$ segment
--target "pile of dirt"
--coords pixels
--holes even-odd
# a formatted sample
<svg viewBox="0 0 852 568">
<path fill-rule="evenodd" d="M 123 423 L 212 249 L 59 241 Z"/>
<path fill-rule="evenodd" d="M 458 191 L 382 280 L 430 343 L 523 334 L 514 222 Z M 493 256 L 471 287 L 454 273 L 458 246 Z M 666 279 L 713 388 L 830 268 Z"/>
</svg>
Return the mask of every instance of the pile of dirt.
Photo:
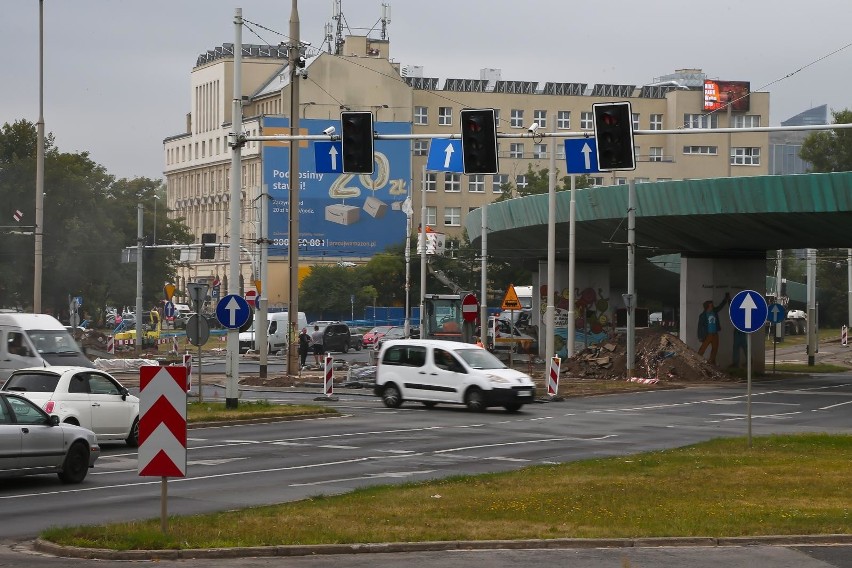
<svg viewBox="0 0 852 568">
<path fill-rule="evenodd" d="M 691 382 L 731 381 L 737 379 L 709 363 L 674 335 L 656 328 L 636 329 L 635 344 L 635 364 L 633 370 L 634 377 L 658 381 Z M 626 379 L 626 334 L 620 333 L 605 342 L 581 350 L 573 357 L 562 361 L 560 376 L 589 379 L 622 380 Z"/>
</svg>

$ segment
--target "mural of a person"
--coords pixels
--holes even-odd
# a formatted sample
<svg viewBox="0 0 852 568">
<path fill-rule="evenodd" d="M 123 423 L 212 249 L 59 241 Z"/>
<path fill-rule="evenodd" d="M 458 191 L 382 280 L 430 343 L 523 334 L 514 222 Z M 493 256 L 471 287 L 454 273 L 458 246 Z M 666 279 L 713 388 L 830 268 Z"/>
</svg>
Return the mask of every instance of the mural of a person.
<svg viewBox="0 0 852 568">
<path fill-rule="evenodd" d="M 739 368 L 740 366 L 740 358 L 741 354 L 746 358 L 748 357 L 747 352 L 747 334 L 734 327 L 733 336 L 733 344 L 732 367 Z M 747 363 L 747 358 L 744 365 L 744 367 Z"/>
<path fill-rule="evenodd" d="M 716 355 L 718 351 L 719 343 L 720 320 L 718 313 L 726 306 L 730 299 L 730 294 L 726 293 L 724 299 L 716 308 L 712 299 L 708 300 L 703 303 L 704 310 L 700 315 L 698 321 L 698 328 L 697 332 L 698 338 L 701 343 L 698 353 L 702 358 L 708 346 L 710 347 L 710 353 L 708 361 L 711 365 L 716 365 Z"/>
</svg>

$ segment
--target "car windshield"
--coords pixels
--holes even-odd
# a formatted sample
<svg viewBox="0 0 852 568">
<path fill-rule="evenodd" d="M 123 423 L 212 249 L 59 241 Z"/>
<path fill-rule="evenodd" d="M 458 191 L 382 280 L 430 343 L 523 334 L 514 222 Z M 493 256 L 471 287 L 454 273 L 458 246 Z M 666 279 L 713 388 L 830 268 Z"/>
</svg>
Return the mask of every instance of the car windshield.
<svg viewBox="0 0 852 568">
<path fill-rule="evenodd" d="M 36 349 L 41 354 L 80 353 L 80 349 L 67 331 L 61 330 L 29 330 L 27 333 Z"/>
<path fill-rule="evenodd" d="M 375 327 L 368 332 L 371 334 L 376 334 L 380 333 L 382 334 L 386 333 L 393 327 L 391 326 L 379 326 Z"/>
<path fill-rule="evenodd" d="M 57 386 L 59 380 L 59 376 L 51 373 L 13 373 L 4 386 L 4 390 L 23 392 L 54 392 Z"/>
<path fill-rule="evenodd" d="M 473 369 L 503 369 L 507 368 L 505 364 L 488 351 L 480 347 L 476 347 L 468 349 L 458 349 L 453 352 L 460 357 Z"/>
</svg>

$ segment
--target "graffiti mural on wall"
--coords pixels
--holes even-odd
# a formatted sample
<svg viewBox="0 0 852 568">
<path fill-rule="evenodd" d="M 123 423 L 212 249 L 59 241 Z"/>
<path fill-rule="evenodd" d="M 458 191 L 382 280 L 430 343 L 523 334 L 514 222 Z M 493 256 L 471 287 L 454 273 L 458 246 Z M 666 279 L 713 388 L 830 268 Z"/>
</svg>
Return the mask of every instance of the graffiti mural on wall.
<svg viewBox="0 0 852 568">
<path fill-rule="evenodd" d="M 596 344 L 608 338 L 611 332 L 612 312 L 609 300 L 600 287 L 592 286 L 581 289 L 575 288 L 573 305 L 575 316 L 575 349 L 588 345 Z M 560 290 L 554 290 L 553 303 L 555 307 L 555 318 L 554 335 L 556 356 L 567 357 L 568 319 L 571 313 L 572 305 L 572 295 L 569 288 L 565 287 Z M 549 299 L 547 286 L 543 284 L 540 288 L 540 312 L 544 322 L 544 316 Z"/>
</svg>

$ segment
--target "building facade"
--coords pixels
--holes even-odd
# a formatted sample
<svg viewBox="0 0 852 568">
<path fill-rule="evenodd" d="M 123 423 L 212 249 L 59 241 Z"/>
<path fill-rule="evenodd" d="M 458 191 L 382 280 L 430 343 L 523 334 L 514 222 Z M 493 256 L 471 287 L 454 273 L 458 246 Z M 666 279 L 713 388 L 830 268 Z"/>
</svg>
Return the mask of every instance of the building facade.
<svg viewBox="0 0 852 568">
<path fill-rule="evenodd" d="M 707 128 L 764 126 L 769 124 L 769 92 L 751 92 L 735 111 L 705 112 L 705 75 L 698 69 L 680 70 L 649 85 L 591 85 L 580 83 L 505 81 L 497 69 L 483 69 L 479 79 L 443 79 L 422 76 L 421 68 L 402 68 L 390 58 L 389 41 L 349 36 L 340 55 L 310 53 L 300 83 L 299 117 L 306 121 L 337 121 L 342 110 L 372 111 L 376 122 L 408 123 L 414 139 L 394 142 L 409 145 L 411 178 L 396 181 L 411 199 L 415 232 L 420 219 L 421 195 L 426 195 L 427 225 L 451 238 L 460 238 L 467 213 L 498 198 L 506 183 L 523 188 L 529 166 L 535 171 L 549 168 L 551 137 L 499 138 L 499 173 L 491 176 L 425 171 L 431 135 L 459 134 L 459 111 L 464 108 L 495 108 L 498 133 L 525 135 L 531 123 L 538 123 L 540 132 L 593 133 L 593 102 L 631 101 L 635 131 L 636 171 L 595 174 L 592 181 L 599 185 L 624 184 L 631 176 L 637 183 L 700 178 L 767 175 L 769 146 L 767 133 L 702 133 Z M 168 206 L 173 216 L 184 218 L 199 243 L 203 233 L 217 234 L 217 242 L 228 242 L 231 152 L 228 141 L 232 123 L 233 77 L 233 45 L 227 44 L 201 55 L 191 73 L 190 107 L 184 131 L 163 140 Z M 249 136 L 262 134 L 266 117 L 289 117 L 290 77 L 285 48 L 243 45 L 242 64 L 243 131 Z M 240 193 L 242 268 L 240 291 L 253 288 L 259 277 L 257 241 L 262 234 L 258 203 L 264 192 L 262 143 L 250 141 L 242 150 Z M 228 253 L 223 247 L 212 260 L 200 260 L 195 251 L 188 251 L 180 270 L 179 291 L 190 281 L 227 283 Z M 271 306 L 286 306 L 289 297 L 286 256 L 270 256 L 268 282 L 264 291 Z M 351 257 L 351 252 L 330 247 L 300 253 L 300 274 L 323 262 L 365 262 L 367 257 Z M 557 137 L 556 158 L 560 178 L 566 170 L 564 143 Z"/>
</svg>

